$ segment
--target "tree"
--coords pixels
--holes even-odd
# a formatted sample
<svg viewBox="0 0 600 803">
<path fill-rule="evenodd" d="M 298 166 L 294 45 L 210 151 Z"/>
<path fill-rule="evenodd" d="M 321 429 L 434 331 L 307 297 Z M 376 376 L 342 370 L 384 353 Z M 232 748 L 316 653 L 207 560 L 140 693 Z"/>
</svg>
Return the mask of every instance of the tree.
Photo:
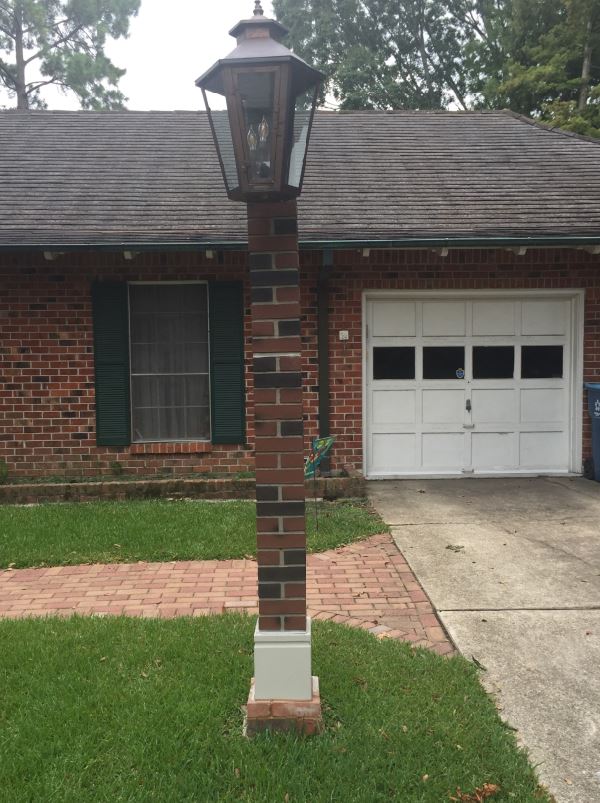
<svg viewBox="0 0 600 803">
<path fill-rule="evenodd" d="M 583 134 L 600 137 L 600 66 L 597 62 L 600 55 L 600 7 L 597 0 L 553 0 L 553 14 L 548 14 L 546 27 L 535 40 L 531 40 L 518 50 L 508 54 L 505 80 L 498 85 L 499 100 L 509 107 L 557 126 Z"/>
<path fill-rule="evenodd" d="M 119 38 L 128 36 L 130 17 L 137 14 L 141 0 L 0 0 L 0 82 L 16 100 L 18 109 L 45 108 L 42 92 L 44 86 L 54 85 L 77 96 L 83 109 L 121 108 L 125 99 L 116 86 L 125 71 L 116 67 L 103 52 L 108 37 Z"/>
<path fill-rule="evenodd" d="M 471 105 L 476 108 L 503 108 L 507 106 L 507 94 L 500 89 L 509 77 L 511 63 L 530 56 L 525 55 L 558 20 L 562 0 L 448 0 L 447 8 L 457 27 L 462 28 L 465 39 L 462 65 Z M 528 104 L 515 100 L 516 105 L 521 106 L 513 110 L 525 112 L 523 106 Z"/>
<path fill-rule="evenodd" d="M 463 32 L 447 13 L 447 3 L 440 0 L 327 0 L 274 0 L 275 15 L 290 29 L 291 41 L 295 51 L 325 72 L 329 79 L 328 89 L 343 108 L 408 108 L 439 109 L 453 101 L 466 108 L 466 87 L 461 70 L 461 53 L 464 42 Z"/>
<path fill-rule="evenodd" d="M 329 78 L 327 89 L 343 108 L 507 108 L 577 132 L 600 136 L 600 0 L 318 0 L 274 0 L 275 15 L 290 28 L 291 43 L 297 53 L 322 69 Z"/>
</svg>

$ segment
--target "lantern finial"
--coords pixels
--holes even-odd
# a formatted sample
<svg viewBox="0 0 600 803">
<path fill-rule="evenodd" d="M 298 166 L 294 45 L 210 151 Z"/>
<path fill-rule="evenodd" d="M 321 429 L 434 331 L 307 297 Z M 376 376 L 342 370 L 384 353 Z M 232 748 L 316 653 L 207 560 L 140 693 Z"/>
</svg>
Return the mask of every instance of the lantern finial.
<svg viewBox="0 0 600 803">
<path fill-rule="evenodd" d="M 261 4 L 261 0 L 255 0 L 255 3 L 254 16 L 264 16 L 264 12 Z"/>
</svg>

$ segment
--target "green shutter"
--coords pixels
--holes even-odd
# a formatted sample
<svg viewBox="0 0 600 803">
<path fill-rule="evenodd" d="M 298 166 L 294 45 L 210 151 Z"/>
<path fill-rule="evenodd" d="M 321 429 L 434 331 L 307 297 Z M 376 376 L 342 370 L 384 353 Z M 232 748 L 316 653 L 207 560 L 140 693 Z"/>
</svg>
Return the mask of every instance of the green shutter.
<svg viewBox="0 0 600 803">
<path fill-rule="evenodd" d="M 129 343 L 128 291 L 126 282 L 97 282 L 92 285 L 96 403 L 96 441 L 99 446 L 128 446 L 131 442 L 130 407 Z"/>
<path fill-rule="evenodd" d="M 245 440 L 244 342 L 243 330 L 244 322 L 243 282 L 211 282 L 210 287 L 210 301 L 211 398 L 212 442 L 216 444 L 242 444 Z"/>
</svg>

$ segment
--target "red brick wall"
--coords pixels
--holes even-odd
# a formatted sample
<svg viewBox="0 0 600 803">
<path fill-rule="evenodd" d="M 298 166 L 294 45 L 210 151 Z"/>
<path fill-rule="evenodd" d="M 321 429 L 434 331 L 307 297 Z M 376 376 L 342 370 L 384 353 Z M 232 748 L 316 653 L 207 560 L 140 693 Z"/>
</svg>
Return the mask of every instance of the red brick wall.
<svg viewBox="0 0 600 803">
<path fill-rule="evenodd" d="M 371 251 L 367 258 L 358 251 L 334 252 L 334 270 L 330 280 L 331 303 L 329 348 L 331 357 L 331 433 L 338 436 L 332 463 L 334 468 L 362 469 L 362 292 L 371 289 L 422 290 L 459 289 L 586 289 L 585 312 L 584 380 L 600 378 L 600 256 L 592 256 L 582 251 L 562 249 L 551 250 L 531 249 L 522 258 L 506 250 L 474 250 L 452 251 L 444 258 L 431 251 Z M 303 259 L 305 282 L 305 353 L 308 394 L 311 405 L 316 404 L 317 370 L 316 359 L 316 285 L 319 254 L 305 254 Z M 586 407 L 584 414 L 584 459 L 590 455 L 589 420 Z M 311 410 L 308 431 L 313 434 L 316 428 L 316 414 Z M 339 342 L 338 333 L 340 329 L 349 330 L 349 341 Z"/>
<path fill-rule="evenodd" d="M 50 263 L 40 255 L 0 255 L 0 460 L 6 460 L 11 476 L 86 475 L 111 474 L 111 463 L 118 462 L 126 472 L 142 475 L 168 471 L 182 475 L 197 472 L 234 472 L 253 469 L 252 383 L 249 316 L 246 322 L 248 413 L 248 446 L 241 448 L 195 444 L 138 445 L 123 449 L 95 447 L 92 327 L 90 290 L 92 280 L 100 277 L 127 280 L 164 281 L 247 277 L 246 254 L 225 254 L 223 265 L 197 254 L 147 254 L 127 263 L 121 255 L 65 255 Z M 338 438 L 332 461 L 333 468 L 362 468 L 362 291 L 366 289 L 490 289 L 585 288 L 585 380 L 600 377 L 600 259 L 581 251 L 532 249 L 523 258 L 506 251 L 456 251 L 443 258 L 430 251 L 371 251 L 369 258 L 358 251 L 336 252 L 330 284 L 331 430 Z M 316 329 L 316 294 L 318 270 L 323 256 L 318 252 L 302 253 L 302 288 L 306 439 L 317 433 L 318 373 Z M 589 454 L 589 422 L 584 414 L 584 457 Z M 350 340 L 341 343 L 338 338 L 339 329 L 349 329 Z M 249 294 L 245 306 L 249 314 Z"/>
<path fill-rule="evenodd" d="M 246 254 L 227 254 L 223 266 L 198 254 L 142 254 L 132 261 L 126 261 L 122 255 L 64 255 L 52 262 L 45 261 L 42 255 L 0 256 L 0 458 L 7 462 L 11 476 L 42 476 L 46 475 L 89 476 L 112 473 L 111 464 L 118 463 L 126 473 L 145 475 L 166 472 L 180 474 L 200 472 L 230 473 L 253 470 L 252 447 L 214 446 L 210 444 L 140 444 L 125 448 L 97 447 L 95 443 L 94 367 L 91 297 L 91 282 L 98 278 L 133 281 L 162 281 L 228 279 L 243 279 L 246 273 Z M 249 438 L 253 439 L 251 362 L 250 357 L 250 318 L 246 315 L 247 366 L 246 378 L 249 401 L 247 424 Z"/>
</svg>

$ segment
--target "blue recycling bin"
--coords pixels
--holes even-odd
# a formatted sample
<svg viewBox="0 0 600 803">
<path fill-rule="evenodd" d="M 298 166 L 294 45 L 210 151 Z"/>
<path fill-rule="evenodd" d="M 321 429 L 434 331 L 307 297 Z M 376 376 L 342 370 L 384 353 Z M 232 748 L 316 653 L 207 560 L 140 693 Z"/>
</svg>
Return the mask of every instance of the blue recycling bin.
<svg viewBox="0 0 600 803">
<path fill-rule="evenodd" d="M 592 453 L 594 469 L 594 479 L 600 483 L 600 383 L 585 383 L 588 394 L 588 408 L 590 416 L 592 420 Z"/>
</svg>

